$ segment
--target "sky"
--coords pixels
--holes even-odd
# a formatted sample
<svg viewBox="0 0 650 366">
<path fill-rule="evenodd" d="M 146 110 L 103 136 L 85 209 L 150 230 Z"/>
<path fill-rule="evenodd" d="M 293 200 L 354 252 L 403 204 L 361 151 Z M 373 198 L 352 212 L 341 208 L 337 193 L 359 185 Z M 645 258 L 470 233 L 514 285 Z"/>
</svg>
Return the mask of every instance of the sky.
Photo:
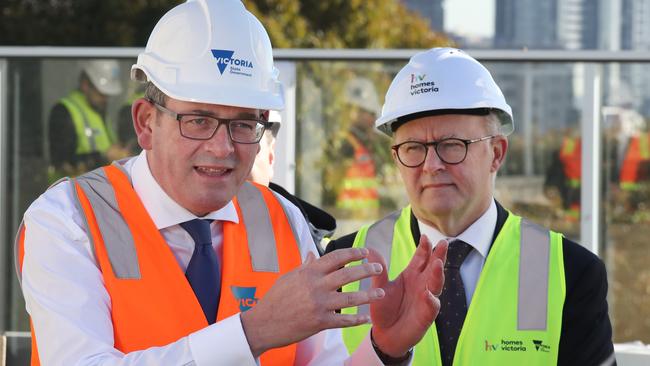
<svg viewBox="0 0 650 366">
<path fill-rule="evenodd" d="M 464 36 L 492 37 L 494 33 L 494 16 L 495 0 L 444 0 L 443 4 L 444 8 L 444 13 L 445 31 L 455 33 Z"/>
</svg>

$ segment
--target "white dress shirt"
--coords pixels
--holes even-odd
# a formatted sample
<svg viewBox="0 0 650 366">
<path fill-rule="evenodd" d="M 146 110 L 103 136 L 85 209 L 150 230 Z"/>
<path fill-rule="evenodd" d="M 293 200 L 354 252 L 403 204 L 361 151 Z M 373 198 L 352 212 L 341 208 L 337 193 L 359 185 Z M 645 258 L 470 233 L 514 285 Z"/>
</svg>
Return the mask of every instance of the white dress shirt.
<svg viewBox="0 0 650 366">
<path fill-rule="evenodd" d="M 65 182 L 51 188 L 37 199 L 25 213 L 24 220 L 26 226 L 25 247 L 22 275 L 22 286 L 28 312 L 32 318 L 41 364 L 46 365 L 197 365 L 257 365 L 259 360 L 253 358 L 238 313 L 167 345 L 124 354 L 115 348 L 111 314 L 111 300 L 103 284 L 103 279 L 83 224 L 83 218 L 75 206 L 69 183 Z M 166 194 L 154 179 L 149 169 L 145 152 L 127 161 L 124 167 L 131 176 L 134 188 L 153 221 L 170 247 L 181 269 L 185 270 L 193 252 L 194 242 L 187 232 L 180 227 L 181 223 L 197 217 L 179 205 Z M 339 329 L 323 331 L 298 343 L 295 365 L 323 366 L 328 365 L 382 365 L 371 346 L 368 335 L 356 352 L 350 358 L 343 343 Z M 317 253 L 306 223 L 298 208 L 282 197 L 276 194 L 288 211 L 289 219 L 297 225 L 297 234 L 303 261 L 309 252 Z M 216 220 L 211 225 L 213 245 L 219 256 L 223 242 L 222 221 L 239 221 L 234 206 L 231 202 L 224 207 L 204 217 Z"/>
<path fill-rule="evenodd" d="M 434 246 L 440 240 L 445 239 L 450 243 L 454 240 L 458 239 L 463 241 L 473 247 L 460 268 L 460 274 L 463 281 L 468 309 L 470 304 L 481 272 L 491 245 L 492 239 L 496 225 L 497 217 L 497 208 L 493 198 L 490 205 L 480 218 L 469 226 L 466 230 L 456 237 L 449 237 L 442 234 L 437 229 L 426 224 L 418 220 L 419 229 L 421 234 L 425 234 Z"/>
</svg>

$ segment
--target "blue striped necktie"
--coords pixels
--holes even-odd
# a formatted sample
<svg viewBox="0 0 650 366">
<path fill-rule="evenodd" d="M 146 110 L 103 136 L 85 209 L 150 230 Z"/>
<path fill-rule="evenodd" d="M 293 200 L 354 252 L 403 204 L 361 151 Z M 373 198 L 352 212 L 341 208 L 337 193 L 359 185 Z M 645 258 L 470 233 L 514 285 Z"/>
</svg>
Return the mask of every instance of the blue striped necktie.
<svg viewBox="0 0 650 366">
<path fill-rule="evenodd" d="M 190 234 L 196 245 L 185 274 L 201 306 L 209 324 L 215 324 L 220 296 L 221 284 L 221 273 L 216 254 L 212 246 L 210 224 L 212 220 L 196 219 L 179 224 Z"/>
</svg>

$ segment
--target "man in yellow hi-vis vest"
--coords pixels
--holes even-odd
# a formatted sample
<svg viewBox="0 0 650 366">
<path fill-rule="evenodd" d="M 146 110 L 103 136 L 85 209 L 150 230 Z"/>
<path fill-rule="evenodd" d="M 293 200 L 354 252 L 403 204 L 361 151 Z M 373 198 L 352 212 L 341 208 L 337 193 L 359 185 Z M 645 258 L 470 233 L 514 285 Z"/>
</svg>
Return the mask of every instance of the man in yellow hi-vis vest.
<svg viewBox="0 0 650 366">
<path fill-rule="evenodd" d="M 506 210 L 493 197 L 496 174 L 504 161 L 508 147 L 507 135 L 514 130 L 511 108 L 486 68 L 462 51 L 448 48 L 435 48 L 415 55 L 394 79 L 386 95 L 382 114 L 376 122 L 376 127 L 393 138 L 392 154 L 402 177 L 410 205 L 352 234 L 331 242 L 326 251 L 353 246 L 375 248 L 387 258 L 389 279 L 409 262 L 424 235 L 434 242 L 443 238 L 450 242 L 445 271 L 445 285 L 440 297 L 441 309 L 436 321 L 414 351 L 414 365 L 597 365 L 613 363 L 612 333 L 606 300 L 607 278 L 604 265 L 596 256 L 577 244 Z M 364 326 L 344 330 L 344 339 L 350 350 L 359 344 Z M 367 288 L 367 280 L 343 286 L 343 292 Z M 361 306 L 341 312 L 363 314 L 369 310 Z"/>
<path fill-rule="evenodd" d="M 111 125 L 106 118 L 106 109 L 109 97 L 121 94 L 122 88 L 120 79 L 120 68 L 117 61 L 105 59 L 83 61 L 78 88 L 59 100 L 52 109 L 49 116 L 48 135 L 51 167 L 49 174 L 51 183 L 59 178 L 68 175 L 77 175 L 88 169 L 92 169 L 110 162 L 109 152 L 116 141 L 116 137 Z"/>
</svg>

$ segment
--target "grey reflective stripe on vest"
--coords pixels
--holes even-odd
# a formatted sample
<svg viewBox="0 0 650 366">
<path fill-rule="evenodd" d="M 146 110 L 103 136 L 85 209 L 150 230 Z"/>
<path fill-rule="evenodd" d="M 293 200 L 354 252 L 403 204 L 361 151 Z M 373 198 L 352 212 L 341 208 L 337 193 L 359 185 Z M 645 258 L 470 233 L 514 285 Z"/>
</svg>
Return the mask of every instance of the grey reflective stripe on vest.
<svg viewBox="0 0 650 366">
<path fill-rule="evenodd" d="M 252 269 L 257 272 L 279 272 L 279 263 L 274 233 L 269 212 L 261 193 L 253 184 L 246 182 L 240 189 L 237 195 L 237 198 L 244 222 L 247 235 L 249 251 L 251 258 Z M 297 236 L 294 237 L 298 240 Z"/>
<path fill-rule="evenodd" d="M 14 261 L 15 269 L 19 283 L 22 287 L 22 273 L 20 269 L 22 264 L 19 261 L 18 253 L 18 249 L 20 245 L 20 237 L 21 231 L 25 228 L 24 221 L 25 220 L 21 220 L 17 233 L 14 240 Z M 48 187 L 47 190 L 64 181 L 68 181 L 70 178 L 64 177 L 59 179 Z M 75 191 L 74 187 L 71 183 L 73 193 Z"/>
<path fill-rule="evenodd" d="M 289 208 L 284 204 L 291 204 L 291 202 L 283 200 L 281 195 L 276 192 L 271 190 L 271 191 L 278 202 L 279 202 L 288 221 L 293 235 L 297 243 L 299 243 L 299 238 L 297 230 L 294 223 L 289 214 Z M 304 245 L 298 245 L 300 252 L 301 257 L 304 261 L 310 251 L 308 246 Z M 315 243 L 317 246 L 321 243 Z M 311 224 L 307 221 L 308 226 Z"/>
<path fill-rule="evenodd" d="M 22 274 L 20 269 L 21 265 L 19 261 L 19 253 L 20 239 L 21 233 L 24 228 L 24 220 L 21 220 L 14 242 L 14 261 L 15 269 L 20 286 L 22 286 Z M 2 354 L 0 354 L 1 358 Z"/>
<path fill-rule="evenodd" d="M 88 199 L 93 210 L 115 277 L 119 279 L 140 279 L 141 277 L 135 243 L 131 232 L 121 213 L 117 203 L 114 190 L 106 176 L 103 167 L 82 175 L 72 181 L 78 183 Z M 86 221 L 86 230 L 91 241 L 91 247 L 96 247 Z M 81 215 L 87 220 L 86 215 Z M 77 201 L 79 205 L 79 197 Z"/>
<path fill-rule="evenodd" d="M 518 330 L 546 330 L 547 326 L 548 297 L 550 252 L 550 232 L 540 226 L 522 218 L 520 226 L 520 245 L 519 286 L 518 293 Z"/>
<path fill-rule="evenodd" d="M 395 225 L 401 213 L 399 210 L 390 214 L 379 221 L 371 225 L 368 229 L 365 240 L 364 247 L 368 248 L 372 248 L 382 255 L 388 267 L 390 267 L 391 253 Z M 370 289 L 372 284 L 372 280 L 369 277 L 360 281 L 359 290 L 362 291 L 366 291 Z M 360 314 L 369 315 L 369 304 L 365 304 L 358 307 L 357 313 Z M 390 270 L 387 267 L 385 271 Z"/>
</svg>

